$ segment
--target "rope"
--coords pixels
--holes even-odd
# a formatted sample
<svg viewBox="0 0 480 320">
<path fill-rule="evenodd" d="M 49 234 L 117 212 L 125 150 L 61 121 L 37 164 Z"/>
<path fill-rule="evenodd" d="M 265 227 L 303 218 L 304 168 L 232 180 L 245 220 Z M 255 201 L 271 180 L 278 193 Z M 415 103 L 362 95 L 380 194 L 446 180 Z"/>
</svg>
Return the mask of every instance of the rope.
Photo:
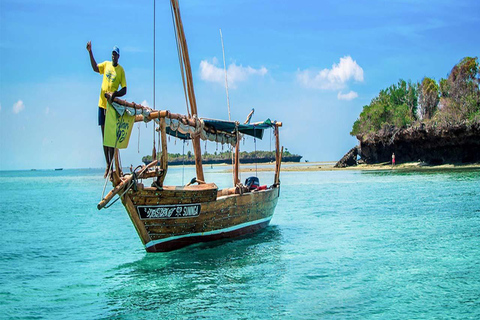
<svg viewBox="0 0 480 320">
<path fill-rule="evenodd" d="M 225 57 L 224 46 L 223 37 L 221 29 L 220 30 L 219 28 L 220 32 L 222 47 L 223 58 L 225 77 L 225 85 L 226 89 L 227 103 L 228 110 L 229 122 L 231 119 L 230 110 L 229 97 L 228 84 L 227 77 L 227 73 Z"/>
<path fill-rule="evenodd" d="M 123 193 L 117 197 L 114 201 L 104 207 L 106 209 L 107 209 L 120 199 L 133 187 L 134 191 L 137 191 L 137 182 L 138 180 L 136 170 L 140 168 L 141 168 L 141 166 L 137 166 L 132 173 L 133 177 L 132 181 L 129 184 L 125 189 Z"/>
</svg>

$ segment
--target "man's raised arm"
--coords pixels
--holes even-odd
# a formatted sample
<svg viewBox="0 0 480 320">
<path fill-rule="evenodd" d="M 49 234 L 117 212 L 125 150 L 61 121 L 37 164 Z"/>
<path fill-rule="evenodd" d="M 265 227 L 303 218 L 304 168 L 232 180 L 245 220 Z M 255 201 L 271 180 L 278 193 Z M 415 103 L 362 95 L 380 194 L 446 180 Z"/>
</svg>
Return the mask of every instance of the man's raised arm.
<svg viewBox="0 0 480 320">
<path fill-rule="evenodd" d="M 91 47 L 91 41 L 88 41 L 86 47 L 89 53 L 91 65 L 93 70 L 94 71 L 98 73 L 99 73 L 99 70 L 96 62 L 93 56 L 92 50 Z"/>
</svg>

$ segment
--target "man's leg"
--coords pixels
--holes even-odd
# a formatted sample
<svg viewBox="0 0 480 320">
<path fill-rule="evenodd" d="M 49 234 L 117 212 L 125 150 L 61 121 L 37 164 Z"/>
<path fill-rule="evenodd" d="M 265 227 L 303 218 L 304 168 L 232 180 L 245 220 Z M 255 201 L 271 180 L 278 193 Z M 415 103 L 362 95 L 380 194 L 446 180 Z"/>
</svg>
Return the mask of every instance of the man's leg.
<svg viewBox="0 0 480 320">
<path fill-rule="evenodd" d="M 106 161 L 106 168 L 104 176 L 104 178 L 106 178 L 108 174 L 110 168 L 111 162 L 113 158 L 113 154 L 110 149 L 114 150 L 113 149 L 115 148 L 104 146 L 103 147 L 105 159 Z M 102 142 L 103 142 L 104 137 L 104 125 L 101 125 L 102 135 Z M 102 143 L 102 145 L 104 144 Z"/>
</svg>

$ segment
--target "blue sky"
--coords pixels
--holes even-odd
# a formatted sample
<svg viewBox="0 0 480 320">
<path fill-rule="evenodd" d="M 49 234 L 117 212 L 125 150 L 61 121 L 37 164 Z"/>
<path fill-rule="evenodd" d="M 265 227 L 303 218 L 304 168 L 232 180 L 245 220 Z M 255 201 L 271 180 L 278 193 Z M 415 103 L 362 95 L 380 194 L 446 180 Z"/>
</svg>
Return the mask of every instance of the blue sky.
<svg viewBox="0 0 480 320">
<path fill-rule="evenodd" d="M 188 44 L 200 116 L 225 119 L 228 115 L 223 75 L 223 62 L 219 28 L 223 33 L 229 81 L 232 118 L 244 121 L 251 108 L 255 108 L 254 122 L 268 118 L 284 122 L 280 138 L 283 146 L 311 161 L 337 160 L 358 142 L 349 133 L 362 108 L 383 89 L 401 79 L 419 81 L 426 75 L 437 80 L 446 76 L 454 65 L 465 56 L 480 56 L 480 1 L 470 1 L 294 1 L 246 0 L 216 1 L 180 0 L 181 12 Z M 100 130 L 96 122 L 98 98 L 102 77 L 92 71 L 85 45 L 90 39 L 97 62 L 111 59 L 112 46 L 117 45 L 121 49 L 120 63 L 126 71 L 128 93 L 125 99 L 153 106 L 153 1 L 118 1 L 0 0 L 0 170 L 104 167 Z M 168 0 L 156 0 L 156 108 L 181 113 L 186 111 Z M 151 152 L 153 142 L 152 125 L 136 125 L 132 134 L 129 149 L 121 152 L 124 165 L 139 164 L 142 156 Z M 270 133 L 261 141 L 257 141 L 256 149 L 270 150 Z M 169 152 L 182 152 L 182 143 L 170 139 Z M 247 139 L 242 149 L 250 151 L 255 148 L 251 139 Z M 218 147 L 212 143 L 207 143 L 207 152 L 214 152 Z"/>
</svg>

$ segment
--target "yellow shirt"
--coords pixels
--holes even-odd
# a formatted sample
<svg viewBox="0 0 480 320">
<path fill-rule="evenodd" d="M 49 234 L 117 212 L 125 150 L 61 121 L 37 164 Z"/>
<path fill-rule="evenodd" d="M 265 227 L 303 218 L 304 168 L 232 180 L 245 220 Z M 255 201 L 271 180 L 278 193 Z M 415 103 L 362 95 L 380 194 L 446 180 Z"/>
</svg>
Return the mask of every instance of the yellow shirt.
<svg viewBox="0 0 480 320">
<path fill-rule="evenodd" d="M 126 87 L 126 79 L 124 69 L 118 63 L 116 67 L 114 67 L 111 61 L 105 61 L 97 65 L 100 74 L 103 74 L 103 78 L 98 106 L 102 108 L 106 109 L 107 105 L 107 101 L 104 95 L 107 92 L 113 92 L 117 90 L 119 86 Z"/>
</svg>

